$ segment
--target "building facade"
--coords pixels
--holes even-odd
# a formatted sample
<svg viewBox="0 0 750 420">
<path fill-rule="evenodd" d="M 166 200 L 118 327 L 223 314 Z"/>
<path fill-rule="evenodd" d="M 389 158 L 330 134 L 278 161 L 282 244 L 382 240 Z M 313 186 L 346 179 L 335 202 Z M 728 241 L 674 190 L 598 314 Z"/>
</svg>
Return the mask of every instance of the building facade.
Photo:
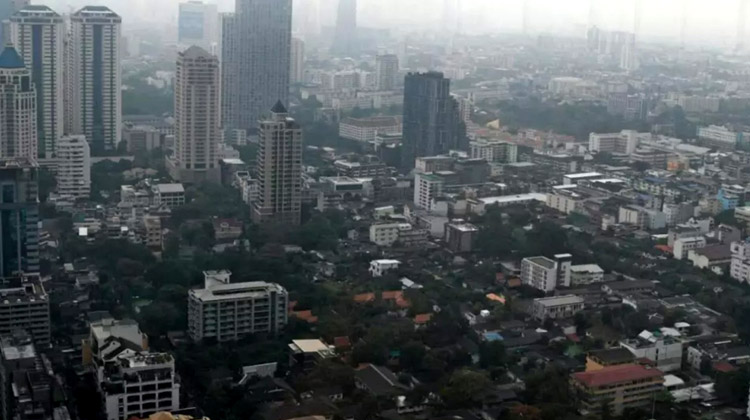
<svg viewBox="0 0 750 420">
<path fill-rule="evenodd" d="M 205 280 L 204 288 L 190 290 L 188 298 L 188 333 L 196 341 L 212 338 L 220 342 L 233 341 L 258 333 L 279 333 L 288 323 L 288 293 L 283 287 L 277 284 L 261 282 L 230 283 L 231 272 L 224 271 L 220 272 L 204 272 Z"/>
<path fill-rule="evenodd" d="M 336 18 L 335 31 L 331 52 L 334 54 L 345 56 L 352 56 L 356 54 L 358 49 L 357 24 L 357 0 L 338 0 L 338 6 Z"/>
<path fill-rule="evenodd" d="M 218 153 L 218 143 L 221 139 L 220 102 L 220 72 L 218 59 L 200 47 L 193 46 L 178 55 L 175 83 L 175 154 L 168 162 L 172 177 L 186 183 L 212 182 L 217 184 L 220 180 L 220 173 Z"/>
<path fill-rule="evenodd" d="M 571 386 L 578 400 L 580 408 L 583 413 L 600 413 L 602 404 L 607 404 L 615 415 L 619 415 L 627 408 L 650 407 L 655 394 L 662 392 L 664 379 L 663 374 L 660 370 L 634 364 L 625 364 L 606 367 L 596 370 L 571 374 Z"/>
<path fill-rule="evenodd" d="M 49 297 L 42 283 L 37 276 L 19 276 L 3 279 L 0 283 L 0 311 L 4 314 L 0 321 L 0 336 L 6 336 L 11 335 L 18 330 L 22 330 L 29 334 L 35 344 L 41 348 L 47 348 L 51 340 L 51 326 Z"/>
<path fill-rule="evenodd" d="M 535 318 L 542 321 L 549 319 L 559 319 L 570 318 L 584 309 L 584 300 L 582 297 L 573 295 L 567 295 L 563 296 L 558 296 L 534 299 L 532 306 L 532 313 Z"/>
<path fill-rule="evenodd" d="M 288 116 L 286 108 L 279 102 L 272 108 L 270 118 L 260 122 L 259 148 L 257 158 L 257 176 L 259 188 L 259 193 L 253 207 L 253 220 L 257 223 L 274 222 L 297 225 L 301 222 L 302 178 L 302 129 L 293 119 Z"/>
<path fill-rule="evenodd" d="M 39 235 L 38 167 L 34 160 L 23 158 L 0 160 L 0 277 L 11 277 L 23 273 L 39 273 Z"/>
<path fill-rule="evenodd" d="M 305 42 L 301 39 L 294 37 L 291 42 L 290 81 L 292 83 L 302 83 L 305 79 L 304 71 L 305 53 Z"/>
<path fill-rule="evenodd" d="M 470 143 L 470 157 L 473 159 L 484 159 L 491 163 L 495 162 L 500 163 L 516 163 L 518 160 L 518 148 L 516 144 L 508 142 L 500 141 L 477 140 Z"/>
<path fill-rule="evenodd" d="M 198 46 L 212 53 L 216 48 L 218 42 L 219 32 L 219 16 L 216 4 L 208 3 L 197 0 L 190 0 L 179 4 L 178 25 L 178 42 L 184 46 Z"/>
<path fill-rule="evenodd" d="M 70 40 L 67 52 L 68 60 L 67 88 L 65 106 L 66 117 L 65 129 L 68 133 L 85 135 L 91 146 L 92 154 L 96 155 L 104 151 L 116 150 L 121 138 L 122 113 L 121 66 L 121 18 L 107 7 L 101 6 L 86 6 L 71 16 Z"/>
<path fill-rule="evenodd" d="M 14 47 L 6 47 L 0 55 L 0 127 L 0 158 L 6 158 L 23 157 L 36 160 L 37 154 L 37 114 L 36 103 L 37 97 L 31 73 Z"/>
<path fill-rule="evenodd" d="M 398 56 L 393 54 L 386 54 L 376 56 L 376 90 L 383 91 L 394 90 L 398 86 L 399 66 Z"/>
<path fill-rule="evenodd" d="M 10 18 L 8 29 L 9 40 L 16 48 L 30 71 L 36 94 L 36 123 L 38 151 L 40 158 L 52 157 L 56 149 L 56 141 L 64 135 L 64 45 L 65 29 L 63 18 L 47 6 L 25 6 Z"/>
<path fill-rule="evenodd" d="M 81 135 L 75 136 L 66 136 L 59 139 L 56 145 L 56 153 L 57 171 L 56 175 L 58 192 L 62 195 L 66 195 L 78 198 L 89 198 L 91 190 L 91 164 L 90 147 L 85 137 Z"/>
<path fill-rule="evenodd" d="M 558 287 L 569 287 L 571 274 L 570 270 L 572 257 L 570 254 L 558 254 L 552 259 L 542 256 L 523 258 L 521 266 L 521 276 L 522 284 L 530 286 L 545 293 L 553 291 Z"/>
</svg>

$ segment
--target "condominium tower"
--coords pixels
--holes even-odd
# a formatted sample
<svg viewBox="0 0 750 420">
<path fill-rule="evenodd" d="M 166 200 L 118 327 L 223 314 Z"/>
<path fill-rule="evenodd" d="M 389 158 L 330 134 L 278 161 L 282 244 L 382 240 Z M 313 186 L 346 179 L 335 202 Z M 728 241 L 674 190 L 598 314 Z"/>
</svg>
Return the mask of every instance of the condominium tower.
<svg viewBox="0 0 750 420">
<path fill-rule="evenodd" d="M 0 159 L 20 157 L 36 159 L 37 153 L 36 95 L 31 73 L 14 47 L 6 47 L 0 55 Z"/>
<path fill-rule="evenodd" d="M 10 19 L 13 14 L 26 6 L 30 5 L 30 0 L 2 0 L 0 3 L 0 47 L 4 46 L 8 41 L 5 37 L 6 36 L 5 32 L 2 27 L 8 19 Z"/>
<path fill-rule="evenodd" d="M 224 81 L 222 94 L 223 126 L 230 129 L 255 129 L 263 114 L 279 100 L 285 105 L 288 101 L 290 78 L 292 0 L 236 0 L 235 14 L 230 21 L 224 20 L 222 27 L 225 32 L 222 35 L 222 67 Z M 231 83 L 227 83 L 227 78 L 233 79 Z M 227 37 L 233 41 L 227 43 Z"/>
<path fill-rule="evenodd" d="M 220 80 L 219 59 L 199 47 L 193 46 L 178 54 L 175 82 L 175 151 L 173 159 L 169 161 L 173 178 L 189 183 L 208 181 L 219 182 L 219 170 L 217 148 L 221 138 L 220 125 Z"/>
<path fill-rule="evenodd" d="M 259 187 L 259 195 L 253 206 L 253 220 L 257 223 L 274 222 L 289 225 L 297 225 L 301 222 L 302 164 L 302 129 L 293 119 L 289 117 L 287 111 L 280 101 L 271 110 L 271 117 L 260 122 L 259 145 L 256 168 Z"/>
<path fill-rule="evenodd" d="M 357 41 L 357 0 L 339 0 L 337 14 L 334 38 L 331 50 L 334 54 L 343 55 L 353 55 L 357 53 L 358 46 Z"/>
<path fill-rule="evenodd" d="M 65 28 L 63 18 L 47 6 L 35 5 L 25 7 L 10 18 L 8 29 L 9 41 L 15 46 L 31 73 L 32 81 L 35 85 L 37 114 L 36 118 L 39 158 L 49 158 L 54 154 L 56 142 L 64 133 L 64 44 Z"/>
<path fill-rule="evenodd" d="M 121 138 L 121 74 L 120 51 L 121 17 L 105 6 L 86 6 L 71 16 L 71 24 L 68 54 L 68 83 L 66 107 L 66 130 L 71 134 L 84 134 L 91 145 L 91 152 L 96 155 L 104 151 L 115 150 Z"/>
<path fill-rule="evenodd" d="M 91 190 L 91 164 L 90 147 L 84 135 L 73 135 L 61 137 L 58 141 L 56 147 L 56 153 L 57 170 L 56 174 L 57 186 L 57 191 L 62 195 L 70 196 L 76 198 L 89 198 Z"/>
<path fill-rule="evenodd" d="M 297 37 L 292 39 L 291 49 L 290 76 L 292 83 L 302 83 L 304 80 L 304 71 L 305 49 L 305 42 Z"/>
<path fill-rule="evenodd" d="M 22 158 L 0 159 L 0 278 L 16 276 L 20 273 L 39 273 L 38 190 L 38 166 L 33 159 Z"/>
</svg>

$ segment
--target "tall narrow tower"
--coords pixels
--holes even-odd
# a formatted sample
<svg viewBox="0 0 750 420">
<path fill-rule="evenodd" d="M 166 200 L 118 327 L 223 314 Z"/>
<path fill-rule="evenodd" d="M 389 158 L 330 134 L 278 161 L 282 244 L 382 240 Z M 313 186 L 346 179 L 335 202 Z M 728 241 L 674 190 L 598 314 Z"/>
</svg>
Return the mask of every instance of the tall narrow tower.
<svg viewBox="0 0 750 420">
<path fill-rule="evenodd" d="M 40 159 L 52 157 L 56 147 L 56 141 L 62 137 L 64 133 L 64 60 L 64 41 L 65 31 L 63 18 L 58 14 L 46 6 L 27 6 L 10 18 L 8 29 L 9 40 L 17 49 L 30 71 L 37 95 L 37 116 L 38 150 Z"/>
<path fill-rule="evenodd" d="M 36 160 L 37 154 L 36 98 L 36 93 L 30 72 L 21 57 L 13 47 L 6 47 L 0 55 L 0 158 L 11 158 L 22 157 Z"/>
<path fill-rule="evenodd" d="M 339 0 L 338 6 L 334 39 L 332 45 L 332 52 L 341 55 L 352 55 L 356 54 L 358 49 L 357 36 L 357 0 Z"/>
<path fill-rule="evenodd" d="M 740 52 L 745 50 L 746 26 L 748 6 L 748 0 L 739 0 L 738 23 L 737 30 L 736 51 Z"/>
</svg>

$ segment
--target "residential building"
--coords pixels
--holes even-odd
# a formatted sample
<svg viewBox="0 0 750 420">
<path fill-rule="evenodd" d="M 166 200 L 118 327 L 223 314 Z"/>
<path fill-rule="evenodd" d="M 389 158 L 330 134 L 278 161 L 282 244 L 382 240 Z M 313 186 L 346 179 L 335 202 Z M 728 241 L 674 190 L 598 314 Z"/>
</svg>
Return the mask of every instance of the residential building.
<svg viewBox="0 0 750 420">
<path fill-rule="evenodd" d="M 121 46 L 121 17 L 105 6 L 86 6 L 71 16 L 70 36 L 67 53 L 67 88 L 65 106 L 66 117 L 64 126 L 67 133 L 85 135 L 90 144 L 93 155 L 98 155 L 105 151 L 115 150 L 121 139 L 122 113 Z"/>
<path fill-rule="evenodd" d="M 12 335 L 17 330 L 24 330 L 29 334 L 39 349 L 46 349 L 50 345 L 51 335 L 50 307 L 48 295 L 40 279 L 36 276 L 6 278 L 0 282 L 0 312 L 4 313 L 0 320 L 0 336 Z"/>
<path fill-rule="evenodd" d="M 442 73 L 434 72 L 426 73 L 411 73 L 406 76 L 404 95 L 402 166 L 406 168 L 413 168 L 417 157 L 442 155 L 452 150 L 467 149 L 465 124 L 461 120 L 457 102 L 450 94 L 450 80 L 444 77 Z"/>
<path fill-rule="evenodd" d="M 56 178 L 57 180 L 57 191 L 63 195 L 68 195 L 76 198 L 85 199 L 89 198 L 91 190 L 91 164 L 90 147 L 84 135 L 73 135 L 63 137 L 58 139 L 55 152 L 57 164 Z"/>
<path fill-rule="evenodd" d="M 521 277 L 522 283 L 544 292 L 549 292 L 553 291 L 558 287 L 570 287 L 570 271 L 572 256 L 569 254 L 557 254 L 554 260 L 543 256 L 523 258 L 521 266 Z"/>
<path fill-rule="evenodd" d="M 630 159 L 635 162 L 642 162 L 648 165 L 649 168 L 656 169 L 666 169 L 668 160 L 670 153 L 663 151 L 654 149 L 642 148 L 638 148 L 630 155 Z"/>
<path fill-rule="evenodd" d="M 391 246 L 399 240 L 400 233 L 404 231 L 408 231 L 412 230 L 412 225 L 408 223 L 378 223 L 370 226 L 369 233 L 369 237 L 371 242 L 379 246 Z"/>
<path fill-rule="evenodd" d="M 701 248 L 688 251 L 687 259 L 692 262 L 695 267 L 705 269 L 709 269 L 722 275 L 729 267 L 732 261 L 732 253 L 730 244 L 718 244 L 716 245 L 712 245 Z"/>
<path fill-rule="evenodd" d="M 361 142 L 374 142 L 379 134 L 398 134 L 402 132 L 402 126 L 400 117 L 392 117 L 385 116 L 381 117 L 357 118 L 347 117 L 339 123 L 339 136 L 344 138 Z"/>
<path fill-rule="evenodd" d="M 573 295 L 565 295 L 563 296 L 557 296 L 534 299 L 532 305 L 532 313 L 535 318 L 541 321 L 548 319 L 558 319 L 571 318 L 584 309 L 584 298 Z"/>
<path fill-rule="evenodd" d="M 586 196 L 572 189 L 557 189 L 546 195 L 546 202 L 547 206 L 565 214 L 570 214 L 582 207 L 583 201 L 586 197 Z"/>
<path fill-rule="evenodd" d="M 578 157 L 567 154 L 553 153 L 544 153 L 536 150 L 531 154 L 529 156 L 530 162 L 537 165 L 549 168 L 552 176 L 560 176 L 566 174 L 575 173 L 578 171 L 580 158 Z"/>
<path fill-rule="evenodd" d="M 89 324 L 89 337 L 82 340 L 82 361 L 84 366 L 92 365 L 99 369 L 103 368 L 106 361 L 128 349 L 139 352 L 147 351 L 149 347 L 147 335 L 141 331 L 138 323 L 131 319 L 116 320 L 107 315 Z"/>
<path fill-rule="evenodd" d="M 735 207 L 734 212 L 734 216 L 736 220 L 745 224 L 745 225 L 750 226 L 750 206 L 744 206 L 742 207 Z"/>
<path fill-rule="evenodd" d="M 282 105 L 288 103 L 290 79 L 292 4 L 292 0 L 237 0 L 234 15 L 224 15 L 222 26 L 222 50 L 221 54 L 222 72 L 222 123 L 225 128 L 251 130 L 257 129 L 257 122 L 263 120 L 263 115 L 279 101 Z"/>
<path fill-rule="evenodd" d="M 502 141 L 493 141 L 481 139 L 479 140 L 470 142 L 470 158 L 475 159 L 483 159 L 491 163 L 514 163 L 518 162 L 518 146 L 514 143 Z"/>
<path fill-rule="evenodd" d="M 736 241 L 731 244 L 731 248 L 732 258 L 730 268 L 730 276 L 737 281 L 745 283 L 750 283 L 750 240 L 746 240 L 744 241 Z"/>
<path fill-rule="evenodd" d="M 302 180 L 302 129 L 293 119 L 289 117 L 286 109 L 280 101 L 271 110 L 271 117 L 260 122 L 260 128 L 259 149 L 257 155 L 257 175 L 259 187 L 259 195 L 253 206 L 252 219 L 257 223 L 275 222 L 292 225 L 299 225 L 301 220 Z"/>
<path fill-rule="evenodd" d="M 667 372 L 679 370 L 682 362 L 683 346 L 682 341 L 669 336 L 665 336 L 660 332 L 652 332 L 643 330 L 636 338 L 624 340 L 620 342 L 620 346 L 627 349 L 637 358 L 644 358 L 654 362 L 655 366 L 663 372 Z"/>
<path fill-rule="evenodd" d="M 241 192 L 243 202 L 251 206 L 257 199 L 259 195 L 259 184 L 257 180 L 252 178 L 248 175 L 239 178 L 238 186 Z"/>
<path fill-rule="evenodd" d="M 370 266 L 369 271 L 372 277 L 381 277 L 388 271 L 397 269 L 401 266 L 401 262 L 397 260 L 387 259 L 381 259 L 379 260 L 374 260 L 370 262 Z"/>
<path fill-rule="evenodd" d="M 719 190 L 716 197 L 720 204 L 722 210 L 730 210 L 738 207 L 740 203 L 744 202 L 746 195 L 746 188 L 741 185 L 728 185 L 724 184 Z"/>
<path fill-rule="evenodd" d="M 390 54 L 376 56 L 376 75 L 377 83 L 376 88 L 380 91 L 384 91 L 395 90 L 398 84 L 399 72 L 399 60 L 397 55 Z"/>
<path fill-rule="evenodd" d="M 218 146 L 221 137 L 220 124 L 220 72 L 218 59 L 200 47 L 193 46 L 178 54 L 175 82 L 175 119 L 176 123 L 174 156 L 167 161 L 170 172 L 173 178 L 185 183 L 220 182 Z"/>
<path fill-rule="evenodd" d="M 460 221 L 445 224 L 444 239 L 449 250 L 455 253 L 467 253 L 472 252 L 476 240 L 479 234 L 479 229 L 474 225 Z"/>
<path fill-rule="evenodd" d="M 359 47 L 358 42 L 357 13 L 357 0 L 338 0 L 338 6 L 334 31 L 335 31 L 331 52 L 334 54 L 342 56 L 355 56 L 358 52 Z"/>
<path fill-rule="evenodd" d="M 291 42 L 290 77 L 290 82 L 294 84 L 297 83 L 301 83 L 305 81 L 304 74 L 305 52 L 305 42 L 301 39 L 293 37 Z"/>
<path fill-rule="evenodd" d="M 634 225 L 640 229 L 645 229 L 656 230 L 666 228 L 666 216 L 661 212 L 638 206 L 624 206 L 619 208 L 618 223 L 623 224 Z"/>
<path fill-rule="evenodd" d="M 619 346 L 618 348 L 614 348 L 592 351 L 587 354 L 586 361 L 586 372 L 599 370 L 607 367 L 634 363 L 636 359 L 634 355 L 628 350 Z"/>
<path fill-rule="evenodd" d="M 706 127 L 698 127 L 697 132 L 698 139 L 704 144 L 709 147 L 714 147 L 726 151 L 731 151 L 735 150 L 736 146 L 744 142 L 744 133 L 733 131 L 723 126 L 710 125 Z"/>
<path fill-rule="evenodd" d="M 392 174 L 392 170 L 376 156 L 368 155 L 366 156 L 359 156 L 356 161 L 344 159 L 334 161 L 334 167 L 337 171 L 339 176 L 342 176 L 354 178 L 377 178 L 390 176 Z"/>
<path fill-rule="evenodd" d="M 214 238 L 217 243 L 230 243 L 240 238 L 243 232 L 244 225 L 243 225 L 242 221 L 235 219 L 213 219 L 212 224 L 213 224 Z"/>
<path fill-rule="evenodd" d="M 650 407 L 656 394 L 663 391 L 664 376 L 660 370 L 636 364 L 625 364 L 605 367 L 601 369 L 585 372 L 579 372 L 571 375 L 571 385 L 578 398 L 581 411 L 585 413 L 599 413 L 603 404 L 608 404 L 614 415 L 619 415 L 627 408 Z"/>
<path fill-rule="evenodd" d="M 639 144 L 639 139 L 637 131 L 625 130 L 619 133 L 609 133 L 603 134 L 591 133 L 589 137 L 589 151 L 599 153 L 606 152 L 606 153 L 630 155 L 635 151 Z"/>
<path fill-rule="evenodd" d="M 13 277 L 23 273 L 30 274 L 39 273 L 39 233 L 38 166 L 33 159 L 22 158 L 0 160 L 0 277 Z"/>
<path fill-rule="evenodd" d="M 0 126 L 0 158 L 8 158 L 21 157 L 36 159 L 38 151 L 37 146 L 38 139 L 37 132 L 37 110 L 36 106 L 37 96 L 34 80 L 31 72 L 15 48 L 7 45 L 0 55 L 0 91 L 2 95 L 0 99 L 0 118 L 3 122 Z"/>
<path fill-rule="evenodd" d="M 192 339 L 198 341 L 208 338 L 213 338 L 220 342 L 237 340 L 258 333 L 279 333 L 287 324 L 288 293 L 282 286 L 273 283 L 259 282 L 230 283 L 231 273 L 227 271 L 213 272 L 204 272 L 204 289 L 190 289 L 188 299 L 188 331 Z"/>
<path fill-rule="evenodd" d="M 678 224 L 684 223 L 694 216 L 695 206 L 691 203 L 677 203 L 673 204 L 665 203 L 662 208 L 663 213 L 665 214 L 667 226 L 674 226 Z"/>
<path fill-rule="evenodd" d="M 434 174 L 419 173 L 415 175 L 414 197 L 413 204 L 419 208 L 430 211 L 433 208 L 434 200 L 442 195 L 442 192 L 445 182 L 443 178 Z"/>
<path fill-rule="evenodd" d="M 156 206 L 165 206 L 170 208 L 174 208 L 185 204 L 185 190 L 183 185 L 178 183 L 172 183 L 170 184 L 157 184 L 152 187 L 153 199 L 153 204 Z"/>
<path fill-rule="evenodd" d="M 607 112 L 612 115 L 622 116 L 626 121 L 639 120 L 645 120 L 648 115 L 650 104 L 649 98 L 642 94 L 634 94 L 630 95 L 626 93 L 617 93 L 613 94 L 610 94 L 607 100 Z"/>
<path fill-rule="evenodd" d="M 14 45 L 30 72 L 36 95 L 36 116 L 37 146 L 39 158 L 51 158 L 56 150 L 56 141 L 64 135 L 64 63 L 65 27 L 62 17 L 47 6 L 39 5 L 27 5 L 11 17 L 8 26 L 9 42 Z"/>
<path fill-rule="evenodd" d="M 156 216 L 144 215 L 141 222 L 143 227 L 143 244 L 150 249 L 158 252 L 162 250 L 163 244 L 163 239 L 161 218 Z"/>
<path fill-rule="evenodd" d="M 30 4 L 30 0 L 8 0 L 0 3 L 0 22 L 4 22 L 10 19 L 14 14 Z M 10 41 L 7 38 L 4 30 L 0 30 L 0 45 L 4 46 Z"/>
<path fill-rule="evenodd" d="M 152 126 L 140 125 L 128 127 L 123 130 L 123 140 L 126 142 L 128 153 L 148 152 L 155 149 L 163 147 L 162 140 L 162 133 L 156 128 Z"/>
<path fill-rule="evenodd" d="M 99 384 L 104 404 L 107 420 L 126 420 L 133 417 L 143 418 L 160 411 L 176 411 L 180 409 L 180 385 L 175 368 L 175 359 L 170 353 L 160 353 L 140 352 L 127 349 L 105 361 L 99 371 Z"/>
<path fill-rule="evenodd" d="M 674 241 L 673 252 L 673 257 L 678 260 L 687 259 L 689 251 L 699 249 L 705 247 L 707 243 L 706 238 L 702 236 L 693 237 L 681 238 Z"/>
<path fill-rule="evenodd" d="M 290 354 L 290 358 L 289 365 L 292 369 L 304 371 L 308 371 L 312 369 L 320 363 L 326 360 L 336 357 L 336 350 L 333 345 L 329 345 L 318 339 L 299 339 L 293 341 L 289 344 Z"/>
<path fill-rule="evenodd" d="M 179 4 L 178 19 L 178 43 L 186 47 L 193 46 L 197 46 L 207 51 L 214 51 L 219 41 L 219 17 L 216 3 L 210 3 L 197 0 L 189 0 Z"/>
<path fill-rule="evenodd" d="M 596 264 L 584 264 L 580 265 L 571 265 L 570 269 L 571 275 L 571 286 L 579 286 L 603 282 L 604 278 L 604 270 Z"/>
</svg>

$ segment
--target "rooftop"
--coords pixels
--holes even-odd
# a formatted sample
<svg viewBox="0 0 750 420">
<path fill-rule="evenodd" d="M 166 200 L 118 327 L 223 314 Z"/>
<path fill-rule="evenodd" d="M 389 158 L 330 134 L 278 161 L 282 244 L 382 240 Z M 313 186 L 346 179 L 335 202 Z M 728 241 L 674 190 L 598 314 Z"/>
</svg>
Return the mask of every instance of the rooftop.
<svg viewBox="0 0 750 420">
<path fill-rule="evenodd" d="M 565 295 L 563 296 L 555 296 L 551 297 L 541 298 L 534 299 L 534 304 L 540 304 L 546 307 L 555 306 L 570 305 L 579 304 L 583 304 L 585 300 L 582 297 L 574 295 Z"/>
<path fill-rule="evenodd" d="M 321 340 L 317 339 L 302 339 L 300 340 L 292 340 L 290 347 L 303 353 L 313 353 L 326 352 L 331 351 L 330 346 L 325 343 Z"/>
<path fill-rule="evenodd" d="M 580 265 L 572 265 L 570 268 L 571 272 L 580 273 L 602 273 L 605 271 L 601 267 L 596 264 L 582 264 Z"/>
<path fill-rule="evenodd" d="M 617 364 L 630 363 L 635 360 L 635 356 L 628 350 L 624 348 L 613 348 L 604 350 L 592 351 L 589 355 L 590 357 L 598 360 L 608 365 Z"/>
<path fill-rule="evenodd" d="M 193 289 L 189 291 L 190 297 L 204 302 L 225 300 L 244 299 L 259 298 L 264 296 L 271 292 L 286 292 L 284 288 L 278 284 L 259 281 L 257 282 L 231 283 L 227 284 L 217 284 L 208 289 Z"/>
<path fill-rule="evenodd" d="M 185 191 L 183 185 L 180 183 L 173 183 L 169 184 L 157 184 L 155 187 L 156 191 L 161 194 L 166 193 L 184 193 Z"/>
<path fill-rule="evenodd" d="M 663 378 L 663 373 L 656 369 L 651 369 L 644 366 L 631 364 L 621 365 L 606 367 L 600 370 L 595 371 L 574 373 L 572 376 L 574 380 L 588 387 L 597 387 L 610 386 L 651 379 Z"/>
<path fill-rule="evenodd" d="M 538 193 L 531 193 L 527 194 L 511 195 L 482 198 L 481 197 L 480 201 L 487 205 L 498 204 L 504 204 L 518 202 L 530 201 L 534 201 L 546 202 L 547 198 L 546 194 Z"/>
<path fill-rule="evenodd" d="M 534 264 L 543 266 L 544 268 L 551 269 L 555 268 L 555 261 L 552 260 L 543 256 L 539 256 L 535 257 L 529 257 L 524 260 L 526 260 Z"/>
<path fill-rule="evenodd" d="M 6 46 L 4 50 L 0 54 L 0 68 L 9 69 L 21 69 L 25 68 L 25 64 L 23 60 L 15 48 L 11 46 Z"/>
</svg>

